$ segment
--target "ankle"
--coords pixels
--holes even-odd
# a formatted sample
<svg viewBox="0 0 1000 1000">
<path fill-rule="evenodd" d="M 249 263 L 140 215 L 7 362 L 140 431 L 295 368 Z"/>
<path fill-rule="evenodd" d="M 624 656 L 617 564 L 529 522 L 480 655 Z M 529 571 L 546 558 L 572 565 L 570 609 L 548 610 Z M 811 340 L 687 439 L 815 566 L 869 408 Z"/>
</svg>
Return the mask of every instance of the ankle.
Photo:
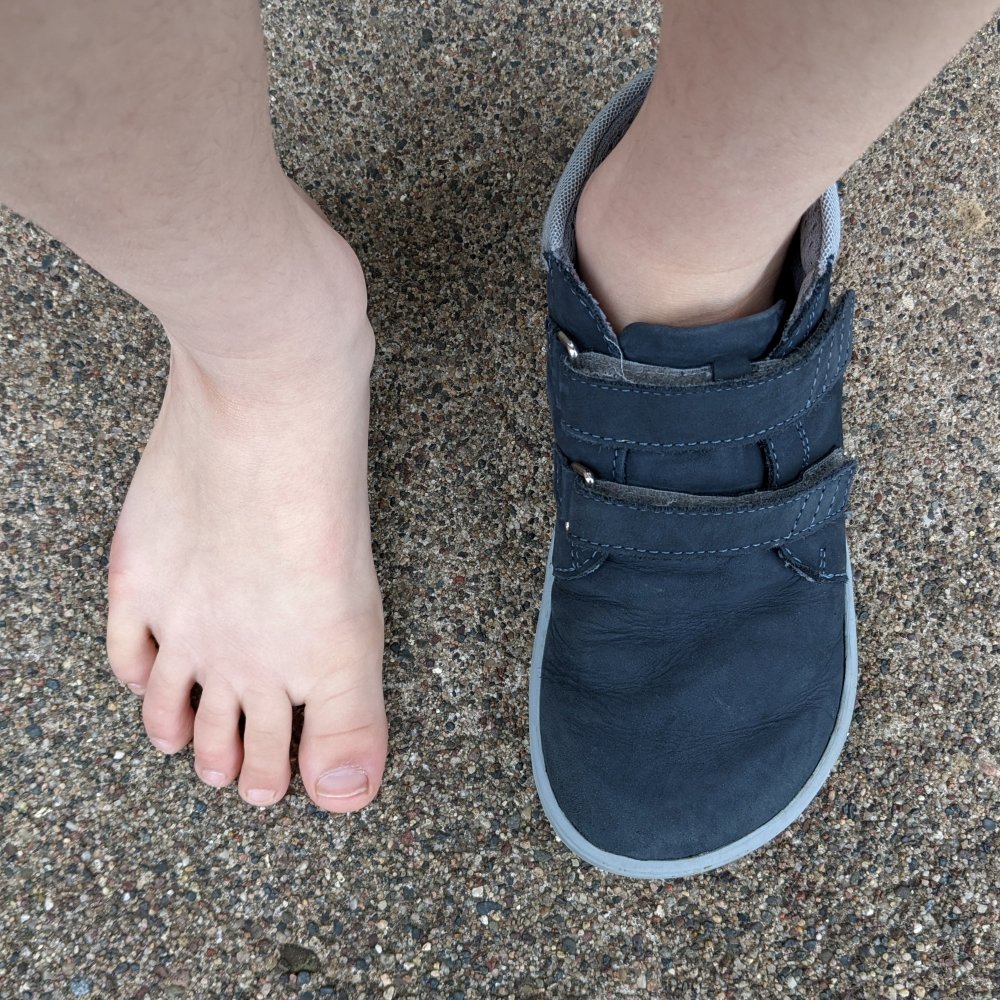
<svg viewBox="0 0 1000 1000">
<path fill-rule="evenodd" d="M 654 213 L 640 203 L 634 186 L 622 180 L 623 163 L 608 160 L 589 178 L 579 201 L 575 223 L 578 271 L 616 331 L 635 321 L 684 327 L 721 322 L 756 313 L 772 305 L 792 233 L 766 236 L 751 246 L 746 244 L 747 219 L 732 218 L 729 233 L 710 226 L 693 233 L 685 233 L 667 217 L 669 212 Z"/>
<path fill-rule="evenodd" d="M 374 340 L 367 317 L 367 290 L 364 274 L 356 254 L 308 197 L 289 181 L 284 192 L 284 216 L 269 235 L 249 234 L 245 245 L 229 247 L 229 252 L 207 256 L 195 275 L 189 270 L 165 280 L 141 300 L 156 313 L 175 349 L 182 348 L 204 368 L 221 372 L 249 367 L 300 368 L 321 358 L 366 358 L 370 368 Z"/>
<path fill-rule="evenodd" d="M 257 196 L 252 204 L 226 204 L 198 222 L 175 227 L 138 225 L 127 253 L 118 245 L 104 253 L 92 254 L 100 271 L 157 315 L 171 340 L 197 353 L 224 358 L 267 356 L 285 350 L 291 341 L 316 341 L 365 324 L 367 293 L 363 271 L 352 249 L 308 197 L 278 170 L 256 186 Z"/>
</svg>

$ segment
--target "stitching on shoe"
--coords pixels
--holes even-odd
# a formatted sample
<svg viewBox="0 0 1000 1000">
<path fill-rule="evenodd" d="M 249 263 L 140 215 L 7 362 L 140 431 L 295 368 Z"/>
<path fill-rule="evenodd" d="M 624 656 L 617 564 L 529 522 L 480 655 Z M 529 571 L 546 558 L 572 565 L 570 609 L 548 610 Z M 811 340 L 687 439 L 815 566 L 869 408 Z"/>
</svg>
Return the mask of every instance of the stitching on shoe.
<svg viewBox="0 0 1000 1000">
<path fill-rule="evenodd" d="M 817 583 L 816 577 L 811 575 L 801 568 L 789 560 L 789 554 L 783 545 L 774 549 L 775 553 L 785 566 L 803 579 L 810 583 Z"/>
<path fill-rule="evenodd" d="M 581 580 L 586 576 L 590 576 L 591 573 L 595 573 L 604 565 L 604 561 L 607 556 L 607 552 L 599 552 L 594 557 L 593 565 L 588 566 L 585 562 L 582 566 L 583 572 L 572 578 L 575 580 Z"/>
<path fill-rule="evenodd" d="M 838 500 L 840 489 L 841 484 L 837 482 L 837 485 L 830 503 L 826 516 L 829 517 L 832 513 L 834 505 Z"/>
<path fill-rule="evenodd" d="M 772 466 L 772 477 L 774 486 L 780 484 L 780 465 L 773 442 L 771 438 L 765 438 L 764 443 L 768 458 Z"/>
<path fill-rule="evenodd" d="M 803 497 L 800 508 L 793 523 L 792 530 L 793 535 L 797 532 L 799 521 L 806 508 L 807 502 L 807 497 Z"/>
<path fill-rule="evenodd" d="M 827 487 L 827 483 L 824 483 L 820 492 L 810 523 L 805 530 L 809 530 L 816 525 L 818 516 Z M 834 498 L 836 495 L 835 491 Z"/>
<path fill-rule="evenodd" d="M 821 526 L 840 517 L 843 512 L 839 510 L 834 516 L 819 522 L 813 521 L 805 528 L 776 539 L 740 546 L 716 549 L 696 550 L 657 550 L 599 542 L 592 540 L 569 531 L 570 537 L 592 547 L 632 552 L 641 554 L 659 556 L 679 556 L 710 555 L 746 551 L 767 547 L 772 548 L 779 546 L 795 537 L 804 534 L 813 528 Z"/>
<path fill-rule="evenodd" d="M 577 573 L 582 570 L 587 571 L 579 574 L 584 577 L 598 568 L 598 561 L 603 559 L 604 554 L 600 552 L 593 553 L 581 562 L 577 560 L 578 549 L 576 545 L 571 544 L 571 567 L 559 567 L 553 566 L 553 571 L 563 576 Z"/>
<path fill-rule="evenodd" d="M 587 560 L 580 564 L 580 571 L 573 579 L 581 579 L 595 572 L 603 563 L 607 553 L 597 552 Z"/>
<path fill-rule="evenodd" d="M 808 468 L 811 463 L 810 455 L 811 451 L 809 438 L 805 430 L 803 423 L 799 422 L 796 426 L 801 441 L 803 446 L 804 454 L 804 468 Z"/>
<path fill-rule="evenodd" d="M 775 552 L 786 566 L 808 581 L 815 582 L 819 579 L 827 581 L 848 579 L 848 573 L 828 573 L 824 571 L 826 563 L 826 548 L 820 548 L 820 567 L 818 571 L 808 566 L 796 557 L 783 546 L 775 548 Z"/>
<path fill-rule="evenodd" d="M 735 443 L 764 436 L 798 419 L 817 403 L 821 401 L 834 387 L 836 380 L 824 388 L 821 394 L 807 401 L 804 407 L 789 417 L 767 427 L 734 437 L 722 439 L 710 439 L 686 442 L 647 442 L 603 436 L 592 433 L 567 422 L 563 422 L 563 427 L 569 432 L 579 436 L 607 443 L 616 443 L 633 447 L 652 448 L 680 448 Z"/>
</svg>

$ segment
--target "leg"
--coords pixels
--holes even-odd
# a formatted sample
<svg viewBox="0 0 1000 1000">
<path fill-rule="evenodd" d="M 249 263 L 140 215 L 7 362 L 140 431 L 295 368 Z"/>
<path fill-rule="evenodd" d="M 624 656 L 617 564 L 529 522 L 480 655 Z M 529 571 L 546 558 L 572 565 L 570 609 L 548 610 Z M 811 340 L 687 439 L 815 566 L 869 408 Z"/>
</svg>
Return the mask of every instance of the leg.
<svg viewBox="0 0 1000 1000">
<path fill-rule="evenodd" d="M 376 793 L 384 763 L 386 731 L 381 689 L 382 609 L 369 544 L 366 474 L 368 374 L 374 351 L 363 276 L 353 252 L 282 172 L 273 147 L 268 114 L 267 67 L 256 0 L 97 0 L 88 4 L 0 0 L 0 200 L 44 225 L 157 314 L 171 343 L 171 370 L 163 406 L 123 507 L 110 556 L 108 654 L 113 669 L 143 700 L 143 718 L 154 745 L 171 754 L 194 739 L 196 769 L 207 783 L 223 786 L 239 774 L 241 795 L 257 805 L 279 800 L 288 786 L 291 706 L 306 704 L 299 764 L 306 787 L 319 806 L 338 811 L 359 808 Z M 190 709 L 191 688 L 203 687 L 197 715 Z"/>
<path fill-rule="evenodd" d="M 846 5 L 794 0 L 758 0 L 709 4 L 686 0 L 665 0 L 659 60 L 651 91 L 630 131 L 591 179 L 578 208 L 577 231 L 581 273 L 617 330 L 634 320 L 692 326 L 754 313 L 771 303 L 787 245 L 802 213 L 874 140 L 990 14 L 994 0 L 959 0 L 955 3 L 850 0 Z"/>
</svg>

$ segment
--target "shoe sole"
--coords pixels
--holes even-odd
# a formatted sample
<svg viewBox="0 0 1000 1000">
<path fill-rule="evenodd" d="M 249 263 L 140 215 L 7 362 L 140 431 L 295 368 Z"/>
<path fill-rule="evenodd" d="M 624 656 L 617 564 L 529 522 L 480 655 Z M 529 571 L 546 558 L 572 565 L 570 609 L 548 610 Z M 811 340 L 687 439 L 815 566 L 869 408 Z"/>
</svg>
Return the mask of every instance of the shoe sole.
<svg viewBox="0 0 1000 1000">
<path fill-rule="evenodd" d="M 556 834 L 571 851 L 593 866 L 618 875 L 648 879 L 673 879 L 707 872 L 727 865 L 771 841 L 798 819 L 817 794 L 834 767 L 845 744 L 855 705 L 858 676 L 856 620 L 849 552 L 847 564 L 845 631 L 845 677 L 837 719 L 829 741 L 816 767 L 807 781 L 789 804 L 767 822 L 739 839 L 723 847 L 691 857 L 658 861 L 637 859 L 608 852 L 589 842 L 571 823 L 558 805 L 547 776 L 542 752 L 539 719 L 542 660 L 550 613 L 553 573 L 550 547 L 543 595 L 534 641 L 529 682 L 529 724 L 531 760 L 534 782 L 545 813 Z"/>
</svg>

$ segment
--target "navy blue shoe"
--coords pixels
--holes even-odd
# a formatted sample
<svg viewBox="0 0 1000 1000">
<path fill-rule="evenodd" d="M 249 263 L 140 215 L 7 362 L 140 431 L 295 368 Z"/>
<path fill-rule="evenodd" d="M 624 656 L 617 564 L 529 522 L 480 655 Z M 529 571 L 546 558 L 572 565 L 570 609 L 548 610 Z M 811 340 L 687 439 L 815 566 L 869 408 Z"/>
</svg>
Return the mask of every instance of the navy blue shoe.
<svg viewBox="0 0 1000 1000">
<path fill-rule="evenodd" d="M 632 877 L 674 878 L 726 865 L 771 840 L 800 816 L 830 773 L 846 740 L 857 684 L 856 629 L 844 519 L 855 466 L 843 456 L 841 388 L 851 350 L 852 294 L 830 304 L 830 276 L 839 246 L 839 201 L 834 186 L 805 214 L 786 268 L 787 301 L 745 319 L 693 329 L 634 323 L 616 334 L 575 269 L 574 218 L 583 183 L 626 131 L 644 98 L 652 73 L 645 73 L 620 90 L 587 130 L 557 186 L 546 219 L 542 250 L 548 274 L 548 388 L 555 432 L 554 469 L 557 511 L 530 676 L 530 742 L 535 783 L 554 830 L 573 852 L 597 867 Z"/>
</svg>

